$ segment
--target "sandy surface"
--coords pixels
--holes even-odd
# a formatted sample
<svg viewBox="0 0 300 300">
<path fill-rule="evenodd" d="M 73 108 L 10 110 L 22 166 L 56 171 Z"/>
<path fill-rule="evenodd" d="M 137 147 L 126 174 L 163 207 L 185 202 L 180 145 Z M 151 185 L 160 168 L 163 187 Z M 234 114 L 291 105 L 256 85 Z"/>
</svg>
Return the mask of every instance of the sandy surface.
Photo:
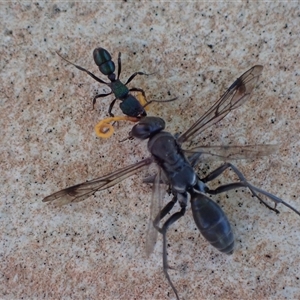
<svg viewBox="0 0 300 300">
<path fill-rule="evenodd" d="M 138 161 L 147 156 L 146 142 L 130 141 L 119 143 L 129 132 L 132 124 L 122 122 L 111 139 L 103 140 L 95 137 L 93 126 L 106 116 L 111 96 L 98 101 L 93 111 L 91 100 L 97 93 L 110 90 L 62 60 L 55 51 L 100 76 L 92 57 L 93 48 L 105 47 L 117 61 L 118 51 L 122 53 L 122 76 L 123 81 L 136 71 L 157 72 L 149 77 L 138 76 L 130 86 L 145 89 L 148 99 L 165 99 L 178 96 L 178 100 L 168 104 L 152 104 L 148 114 L 162 116 L 167 122 L 167 130 L 174 133 L 187 129 L 244 71 L 257 64 L 265 65 L 263 74 L 251 100 L 220 123 L 199 135 L 198 144 L 217 145 L 279 144 L 279 151 L 271 156 L 253 160 L 234 162 L 252 183 L 275 194 L 300 210 L 299 161 L 300 144 L 299 139 L 300 117 L 298 107 L 300 93 L 299 70 L 300 12 L 298 3 L 208 3 L 126 2 L 115 1 L 89 4 L 55 2 L 23 4 L 1 3 L 1 39 L 0 116 L 2 132 L 1 147 L 1 198 L 0 218 L 1 232 L 0 299 L 175 299 L 174 295 L 162 272 L 162 245 L 160 236 L 151 258 L 146 257 L 144 248 L 152 187 L 141 183 L 141 175 L 135 176 L 81 203 L 59 207 L 42 203 L 44 197 L 58 190 L 99 176 Z M 189 209 L 184 217 L 171 228 L 168 236 L 170 265 L 174 267 L 170 275 L 182 299 L 300 299 L 300 217 L 285 207 L 279 206 L 279 216 L 262 206 L 245 190 L 232 192 L 212 198 L 219 201 L 231 222 L 236 238 L 236 251 L 231 257 L 216 251 L 200 236 Z M 228 171 L 220 182 L 230 182 L 234 179 Z M 199 165 L 199 174 L 207 170 L 207 166 Z M 219 161 L 210 164 L 210 170 L 220 165 Z"/>
</svg>

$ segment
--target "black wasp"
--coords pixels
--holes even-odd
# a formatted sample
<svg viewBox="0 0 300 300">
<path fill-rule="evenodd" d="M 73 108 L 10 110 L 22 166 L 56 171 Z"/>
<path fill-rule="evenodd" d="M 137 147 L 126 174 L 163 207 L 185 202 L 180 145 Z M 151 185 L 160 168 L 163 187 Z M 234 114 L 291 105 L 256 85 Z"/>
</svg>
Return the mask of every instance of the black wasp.
<svg viewBox="0 0 300 300">
<path fill-rule="evenodd" d="M 110 82 L 106 82 L 84 68 L 73 63 L 64 58 L 57 52 L 60 57 L 80 70 L 85 72 L 95 80 L 110 87 L 111 92 L 104 94 L 98 94 L 93 99 L 93 108 L 98 98 L 102 98 L 112 94 L 114 94 L 115 98 L 109 105 L 108 113 L 111 117 L 102 122 L 103 127 L 99 131 L 99 136 L 104 137 L 109 137 L 113 132 L 113 131 L 106 135 L 101 135 L 101 133 L 105 127 L 112 131 L 112 127 L 106 124 L 110 122 L 122 120 L 128 120 L 137 122 L 140 118 L 147 115 L 145 108 L 152 102 L 168 102 L 176 100 L 176 98 L 165 100 L 155 100 L 147 101 L 144 90 L 139 88 L 128 88 L 127 85 L 138 75 L 153 75 L 142 72 L 135 72 L 129 77 L 125 84 L 120 81 L 121 67 L 121 54 L 119 51 L 118 60 L 118 72 L 116 77 L 115 70 L 115 65 L 110 54 L 106 49 L 100 47 L 93 50 L 93 55 L 94 61 L 103 75 L 106 75 Z M 121 111 L 128 117 L 115 117 L 112 111 L 114 105 L 117 100 L 121 100 L 120 107 Z M 138 99 L 129 92 L 138 92 L 142 94 L 142 97 L 138 97 Z"/>
<path fill-rule="evenodd" d="M 300 212 L 281 199 L 249 183 L 238 169 L 233 165 L 229 163 L 224 164 L 203 178 L 199 177 L 193 169 L 202 160 L 202 156 L 212 150 L 218 155 L 217 147 L 201 147 L 185 150 L 180 146 L 185 142 L 189 142 L 199 133 L 221 120 L 230 112 L 240 106 L 248 100 L 252 91 L 256 85 L 263 69 L 261 65 L 256 65 L 246 72 L 234 82 L 220 99 L 184 133 L 176 137 L 168 132 L 164 131 L 165 123 L 163 119 L 156 117 L 143 117 L 132 129 L 129 136 L 141 139 L 148 139 L 148 148 L 151 156 L 139 162 L 104 176 L 65 189 L 55 193 L 43 199 L 43 203 L 54 201 L 61 205 L 85 200 L 96 192 L 109 188 L 140 171 L 155 161 L 159 170 L 155 176 L 144 180 L 144 182 L 153 182 L 153 188 L 150 219 L 146 243 L 146 250 L 148 254 L 152 253 L 156 240 L 157 231 L 161 233 L 163 238 L 163 271 L 178 300 L 178 293 L 168 274 L 167 249 L 167 231 L 170 226 L 185 214 L 187 204 L 190 200 L 195 223 L 202 234 L 210 243 L 220 251 L 227 254 L 232 254 L 234 250 L 234 238 L 230 224 L 225 214 L 218 204 L 212 201 L 206 194 L 214 195 L 238 188 L 248 188 L 256 198 L 270 209 L 278 213 L 276 206 L 281 203 L 300 215 Z M 219 149 L 222 156 L 233 159 L 261 155 L 270 153 L 271 145 L 256 145 L 241 147 L 227 147 L 228 154 L 224 154 L 221 146 Z M 239 181 L 220 186 L 215 189 L 210 189 L 206 184 L 219 176 L 229 167 L 238 177 Z M 167 184 L 174 197 L 164 208 L 160 210 L 161 192 L 161 183 Z M 160 228 L 159 223 L 172 209 L 177 201 L 181 209 L 170 216 Z M 264 195 L 275 203 L 274 207 L 269 206 L 262 198 Z"/>
</svg>

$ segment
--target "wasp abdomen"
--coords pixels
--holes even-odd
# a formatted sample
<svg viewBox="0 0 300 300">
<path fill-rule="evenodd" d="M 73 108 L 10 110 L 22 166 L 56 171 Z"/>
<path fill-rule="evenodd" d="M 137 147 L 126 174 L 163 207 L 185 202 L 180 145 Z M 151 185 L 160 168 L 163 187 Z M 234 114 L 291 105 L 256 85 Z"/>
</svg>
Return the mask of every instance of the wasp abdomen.
<svg viewBox="0 0 300 300">
<path fill-rule="evenodd" d="M 202 194 L 195 193 L 191 199 L 191 203 L 193 215 L 196 224 L 201 233 L 209 243 L 220 251 L 227 254 L 232 254 L 234 250 L 234 238 L 229 221 L 220 206 L 213 201 L 209 198 Z"/>
</svg>

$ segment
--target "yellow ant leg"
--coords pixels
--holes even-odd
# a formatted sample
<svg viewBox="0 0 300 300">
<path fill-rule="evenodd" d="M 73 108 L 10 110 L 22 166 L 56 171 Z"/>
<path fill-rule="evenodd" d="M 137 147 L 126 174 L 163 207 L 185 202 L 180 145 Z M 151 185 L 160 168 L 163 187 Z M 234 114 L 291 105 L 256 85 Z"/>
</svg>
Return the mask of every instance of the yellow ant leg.
<svg viewBox="0 0 300 300">
<path fill-rule="evenodd" d="M 145 109 L 146 110 L 148 110 L 148 105 L 147 105 L 148 103 L 146 99 L 143 95 L 142 93 L 138 93 L 136 97 L 137 99 L 140 103 Z"/>
</svg>

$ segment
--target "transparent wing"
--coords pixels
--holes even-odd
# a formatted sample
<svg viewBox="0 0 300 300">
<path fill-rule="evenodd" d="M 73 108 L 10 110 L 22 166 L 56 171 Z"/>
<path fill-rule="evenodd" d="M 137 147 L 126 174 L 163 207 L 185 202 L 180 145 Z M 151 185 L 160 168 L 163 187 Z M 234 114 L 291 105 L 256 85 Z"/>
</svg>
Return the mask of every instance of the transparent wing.
<svg viewBox="0 0 300 300">
<path fill-rule="evenodd" d="M 152 163 L 152 158 L 148 158 L 139 162 L 118 170 L 110 174 L 94 179 L 90 181 L 75 185 L 71 187 L 64 189 L 44 198 L 42 202 L 47 202 L 56 201 L 56 204 L 60 205 L 64 205 L 69 203 L 78 202 L 82 201 L 93 195 L 95 192 L 107 189 L 142 170 L 144 166 L 146 166 Z"/>
<path fill-rule="evenodd" d="M 268 156 L 274 153 L 278 150 L 278 145 L 265 144 L 263 145 L 256 145 L 234 146 L 205 146 L 197 147 L 187 150 L 183 150 L 190 162 L 193 167 L 197 165 L 200 162 L 207 162 L 211 160 L 223 160 L 221 161 L 244 159 L 253 159 L 258 158 L 264 156 Z"/>
<path fill-rule="evenodd" d="M 162 185 L 161 172 L 161 171 L 160 167 L 157 173 L 154 178 L 153 184 L 152 195 L 150 210 L 150 214 L 146 238 L 146 254 L 148 258 L 153 251 L 156 243 L 158 231 L 157 230 L 154 226 L 154 221 L 156 218 L 160 213 L 162 206 L 162 198 L 163 200 L 165 190 L 166 190 L 164 185 Z"/>
<path fill-rule="evenodd" d="M 223 119 L 228 113 L 237 108 L 247 101 L 252 91 L 255 87 L 257 83 L 258 79 L 262 72 L 264 66 L 256 65 L 247 71 L 242 75 L 234 82 L 220 99 L 185 132 L 179 136 L 177 140 L 180 145 L 184 142 L 189 141 L 198 133 L 203 131 L 209 127 Z"/>
</svg>

